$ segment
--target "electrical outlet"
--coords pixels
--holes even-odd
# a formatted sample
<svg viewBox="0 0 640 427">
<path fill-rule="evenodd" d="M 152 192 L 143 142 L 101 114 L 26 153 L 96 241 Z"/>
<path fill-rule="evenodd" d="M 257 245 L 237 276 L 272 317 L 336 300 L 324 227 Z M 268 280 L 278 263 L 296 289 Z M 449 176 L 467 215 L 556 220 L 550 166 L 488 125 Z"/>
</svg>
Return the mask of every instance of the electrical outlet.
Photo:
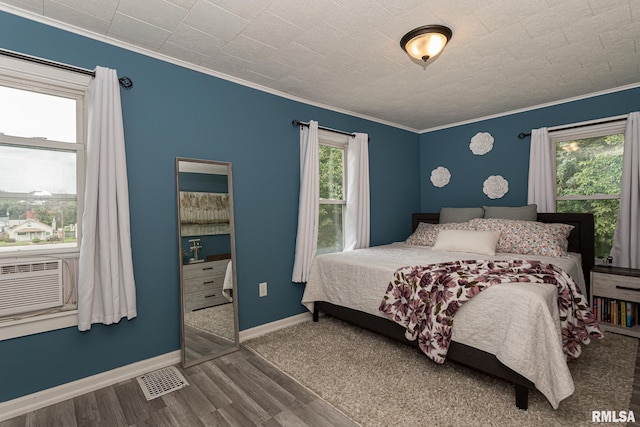
<svg viewBox="0 0 640 427">
<path fill-rule="evenodd" d="M 267 282 L 262 282 L 260 283 L 259 284 L 259 295 L 260 297 L 264 297 L 267 296 Z"/>
</svg>

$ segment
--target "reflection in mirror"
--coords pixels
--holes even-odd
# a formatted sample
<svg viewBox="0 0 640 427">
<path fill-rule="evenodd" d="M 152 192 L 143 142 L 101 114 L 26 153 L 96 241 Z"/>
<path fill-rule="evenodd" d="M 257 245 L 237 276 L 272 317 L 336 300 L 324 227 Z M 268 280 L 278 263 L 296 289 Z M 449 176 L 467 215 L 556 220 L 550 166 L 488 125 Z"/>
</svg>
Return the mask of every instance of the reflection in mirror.
<svg viewBox="0 0 640 427">
<path fill-rule="evenodd" d="M 235 244 L 231 163 L 182 158 L 176 158 L 176 177 L 178 222 L 177 226 L 180 256 L 181 336 L 182 363 L 185 368 L 239 349 L 237 309 L 235 263 Z"/>
</svg>

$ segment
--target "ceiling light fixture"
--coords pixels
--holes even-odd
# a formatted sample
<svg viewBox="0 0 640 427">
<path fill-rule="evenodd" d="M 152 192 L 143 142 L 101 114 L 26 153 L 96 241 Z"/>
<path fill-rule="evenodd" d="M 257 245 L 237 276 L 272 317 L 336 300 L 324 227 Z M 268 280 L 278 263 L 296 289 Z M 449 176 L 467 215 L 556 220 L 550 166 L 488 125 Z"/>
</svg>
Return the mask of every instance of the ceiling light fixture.
<svg viewBox="0 0 640 427">
<path fill-rule="evenodd" d="M 413 58 L 426 62 L 430 59 L 438 55 L 443 49 L 452 36 L 452 31 L 447 27 L 440 25 L 430 25 L 417 28 L 409 32 L 403 36 L 400 42 L 401 47 Z"/>
</svg>

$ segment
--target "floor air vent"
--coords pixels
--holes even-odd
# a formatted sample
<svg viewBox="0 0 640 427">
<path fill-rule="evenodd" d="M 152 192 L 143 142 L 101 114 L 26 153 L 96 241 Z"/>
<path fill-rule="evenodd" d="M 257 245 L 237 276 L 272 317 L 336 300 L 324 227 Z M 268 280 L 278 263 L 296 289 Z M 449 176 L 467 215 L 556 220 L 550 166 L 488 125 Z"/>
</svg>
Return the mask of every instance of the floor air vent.
<svg viewBox="0 0 640 427">
<path fill-rule="evenodd" d="M 171 366 L 139 376 L 137 379 L 148 401 L 189 385 L 185 378 L 176 367 Z"/>
</svg>

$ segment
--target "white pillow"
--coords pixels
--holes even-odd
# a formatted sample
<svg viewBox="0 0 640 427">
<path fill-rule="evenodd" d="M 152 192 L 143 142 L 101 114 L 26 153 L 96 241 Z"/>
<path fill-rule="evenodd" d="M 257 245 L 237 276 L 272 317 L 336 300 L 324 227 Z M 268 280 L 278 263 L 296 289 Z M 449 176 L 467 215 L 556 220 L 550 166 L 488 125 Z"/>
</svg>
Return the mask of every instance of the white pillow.
<svg viewBox="0 0 640 427">
<path fill-rule="evenodd" d="M 501 233 L 497 231 L 456 230 L 443 230 L 439 231 L 437 239 L 432 248 L 436 251 L 464 252 L 481 254 L 495 256 L 495 249 Z"/>
</svg>

